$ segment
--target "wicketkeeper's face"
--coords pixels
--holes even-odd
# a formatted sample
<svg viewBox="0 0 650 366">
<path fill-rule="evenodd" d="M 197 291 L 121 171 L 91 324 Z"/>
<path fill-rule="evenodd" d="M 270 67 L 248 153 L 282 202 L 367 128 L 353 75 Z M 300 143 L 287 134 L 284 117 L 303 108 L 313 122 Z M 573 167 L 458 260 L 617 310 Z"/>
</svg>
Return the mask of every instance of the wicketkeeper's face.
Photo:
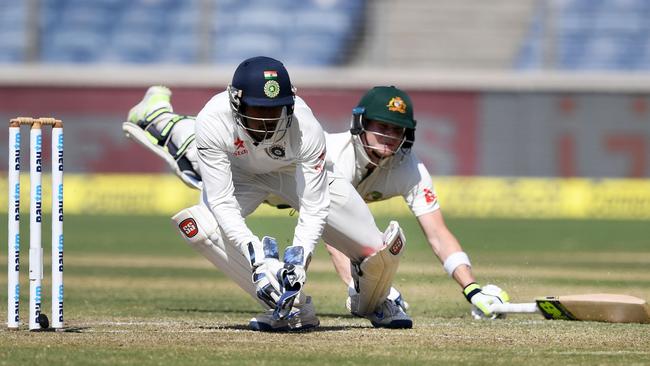
<svg viewBox="0 0 650 366">
<path fill-rule="evenodd" d="M 272 138 L 277 129 L 278 125 L 281 121 L 282 113 L 284 107 L 264 107 L 246 106 L 243 112 L 243 121 L 248 133 L 255 141 L 259 142 Z"/>
<path fill-rule="evenodd" d="M 405 129 L 401 127 L 386 123 L 374 120 L 367 120 L 365 126 L 365 137 L 369 155 L 373 155 L 377 158 L 384 158 L 393 155 L 401 146 L 403 142 L 405 133 Z"/>
</svg>

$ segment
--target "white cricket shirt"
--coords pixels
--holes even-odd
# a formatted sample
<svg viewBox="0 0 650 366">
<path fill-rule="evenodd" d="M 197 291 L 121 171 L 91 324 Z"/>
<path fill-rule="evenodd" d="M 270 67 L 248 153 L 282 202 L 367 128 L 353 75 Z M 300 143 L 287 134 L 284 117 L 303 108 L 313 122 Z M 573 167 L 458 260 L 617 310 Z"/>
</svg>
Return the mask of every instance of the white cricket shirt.
<svg viewBox="0 0 650 366">
<path fill-rule="evenodd" d="M 416 216 L 422 215 L 439 209 L 438 199 L 429 172 L 413 151 L 407 154 L 398 151 L 393 157 L 382 160 L 380 167 L 376 167 L 372 173 L 367 175 L 368 170 L 366 167 L 369 161 L 367 155 L 361 146 L 353 143 L 354 136 L 349 132 L 326 134 L 327 148 L 327 169 L 351 182 L 363 199 L 367 202 L 381 201 L 396 196 L 403 196 L 408 206 Z"/>
<path fill-rule="evenodd" d="M 306 255 L 312 251 L 321 236 L 329 208 L 329 197 L 325 165 L 325 140 L 323 130 L 310 109 L 301 98 L 296 97 L 292 124 L 283 138 L 272 146 L 259 144 L 255 145 L 243 128 L 237 124 L 232 115 L 227 92 L 223 92 L 214 96 L 199 113 L 196 120 L 196 141 L 203 184 L 203 193 L 209 207 L 215 216 L 226 238 L 241 249 L 257 238 L 246 225 L 239 205 L 234 196 L 234 183 L 240 185 L 258 185 L 264 190 L 264 174 L 278 172 L 288 173 L 295 177 L 300 206 L 299 220 L 295 229 L 293 245 L 305 246 Z"/>
</svg>

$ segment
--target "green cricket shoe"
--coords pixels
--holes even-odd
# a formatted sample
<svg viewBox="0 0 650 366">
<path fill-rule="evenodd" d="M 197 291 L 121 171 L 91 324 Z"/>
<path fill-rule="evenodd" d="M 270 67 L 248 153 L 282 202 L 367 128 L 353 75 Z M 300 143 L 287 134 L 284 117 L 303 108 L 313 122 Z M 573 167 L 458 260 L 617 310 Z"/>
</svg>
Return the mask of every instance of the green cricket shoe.
<svg viewBox="0 0 650 366">
<path fill-rule="evenodd" d="M 162 86 L 151 86 L 146 92 L 142 100 L 129 111 L 128 117 L 128 121 L 135 124 L 144 129 L 160 115 L 167 112 L 174 112 L 170 101 L 172 93 L 169 88 Z"/>
</svg>

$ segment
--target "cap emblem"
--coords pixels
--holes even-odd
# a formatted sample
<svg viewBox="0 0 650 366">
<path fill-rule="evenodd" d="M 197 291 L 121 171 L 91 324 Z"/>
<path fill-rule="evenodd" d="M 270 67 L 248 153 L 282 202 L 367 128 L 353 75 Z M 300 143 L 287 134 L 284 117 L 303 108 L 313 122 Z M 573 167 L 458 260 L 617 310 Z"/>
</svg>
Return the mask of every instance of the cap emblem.
<svg viewBox="0 0 650 366">
<path fill-rule="evenodd" d="M 274 98 L 278 96 L 280 91 L 280 87 L 279 83 L 275 80 L 267 80 L 264 86 L 264 92 L 266 96 L 270 98 Z"/>
<path fill-rule="evenodd" d="M 399 97 L 394 97 L 390 99 L 390 100 L 386 106 L 387 106 L 389 111 L 398 112 L 404 114 L 406 113 L 406 109 L 407 107 L 405 102 Z"/>
</svg>

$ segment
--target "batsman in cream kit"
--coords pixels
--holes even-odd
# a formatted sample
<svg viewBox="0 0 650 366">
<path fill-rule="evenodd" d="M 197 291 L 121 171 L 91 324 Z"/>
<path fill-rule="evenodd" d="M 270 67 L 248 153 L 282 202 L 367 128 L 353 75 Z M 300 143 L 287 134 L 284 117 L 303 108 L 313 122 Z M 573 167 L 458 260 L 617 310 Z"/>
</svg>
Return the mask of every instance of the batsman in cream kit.
<svg viewBox="0 0 650 366">
<path fill-rule="evenodd" d="M 507 301 L 507 294 L 495 286 L 480 287 L 474 281 L 468 257 L 443 222 L 429 172 L 411 151 L 415 130 L 411 101 L 406 93 L 394 87 L 377 87 L 369 91 L 354 110 L 350 132 L 325 134 L 306 103 L 296 95 L 286 70 L 279 61 L 264 56 L 243 61 L 237 69 L 227 90 L 213 97 L 196 118 L 175 114 L 170 102 L 171 92 L 166 87 L 150 87 L 142 101 L 132 109 L 122 128 L 127 136 L 139 142 L 167 161 L 174 172 L 188 185 L 202 190 L 200 204 L 181 211 L 173 218 L 188 243 L 261 303 L 267 312 L 251 320 L 250 327 L 257 330 L 301 330 L 319 325 L 311 299 L 303 289 L 310 257 L 321 235 L 332 255 L 335 267 L 343 281 L 349 285 L 347 305 L 352 314 L 369 319 L 375 327 L 410 328 L 413 322 L 406 313 L 408 305 L 392 284 L 406 241 L 398 223 L 393 220 L 383 234 L 378 229 L 365 201 L 375 201 L 402 194 L 418 219 L 433 248 L 449 274 L 462 286 L 476 317 L 493 317 L 489 305 Z M 281 261 L 274 238 L 264 237 L 260 241 L 246 226 L 243 219 L 265 201 L 294 208 L 300 212 L 292 245 L 287 247 Z"/>
</svg>

